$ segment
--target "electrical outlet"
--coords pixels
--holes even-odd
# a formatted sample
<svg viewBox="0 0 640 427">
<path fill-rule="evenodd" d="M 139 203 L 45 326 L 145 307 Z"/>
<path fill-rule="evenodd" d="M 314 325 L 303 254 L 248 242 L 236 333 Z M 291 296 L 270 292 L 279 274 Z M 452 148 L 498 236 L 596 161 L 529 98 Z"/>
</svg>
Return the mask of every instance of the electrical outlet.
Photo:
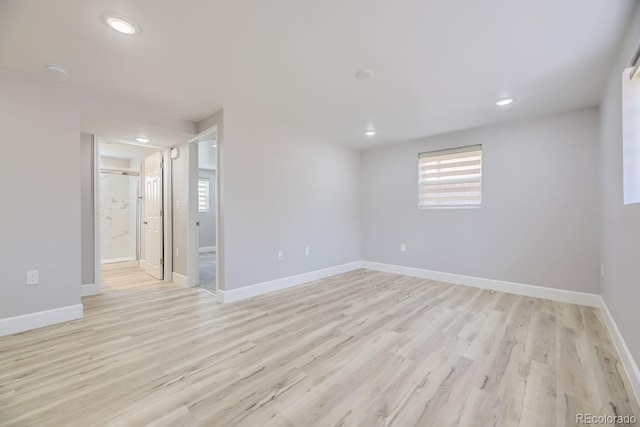
<svg viewBox="0 0 640 427">
<path fill-rule="evenodd" d="M 180 210 L 181 208 L 181 204 L 180 200 L 177 200 L 176 203 L 176 210 Z"/>
<path fill-rule="evenodd" d="M 280 250 L 278 252 L 278 258 L 279 260 L 283 260 L 284 257 L 283 252 L 284 251 Z"/>
<path fill-rule="evenodd" d="M 39 284 L 39 270 L 35 270 L 31 271 L 27 271 L 26 276 L 26 284 L 28 285 L 32 285 Z"/>
<path fill-rule="evenodd" d="M 402 243 L 400 246 L 400 251 L 402 252 L 406 252 L 406 244 Z"/>
<path fill-rule="evenodd" d="M 176 247 L 175 252 L 176 257 L 179 257 L 179 249 L 180 248 Z"/>
<path fill-rule="evenodd" d="M 310 248 L 311 247 L 307 246 L 305 248 L 305 254 L 306 256 L 310 255 Z"/>
</svg>

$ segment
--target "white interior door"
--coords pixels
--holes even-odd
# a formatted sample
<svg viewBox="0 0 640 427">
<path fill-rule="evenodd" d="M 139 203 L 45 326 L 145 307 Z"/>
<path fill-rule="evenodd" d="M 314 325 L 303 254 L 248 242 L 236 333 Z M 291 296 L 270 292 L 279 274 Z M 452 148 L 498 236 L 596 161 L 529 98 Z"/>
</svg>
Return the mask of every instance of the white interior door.
<svg viewBox="0 0 640 427">
<path fill-rule="evenodd" d="M 145 158 L 145 175 L 144 179 L 145 185 L 144 203 L 145 207 L 145 262 L 144 264 L 146 272 L 156 278 L 162 280 L 164 271 L 163 264 L 163 208 L 162 153 L 156 153 Z"/>
</svg>

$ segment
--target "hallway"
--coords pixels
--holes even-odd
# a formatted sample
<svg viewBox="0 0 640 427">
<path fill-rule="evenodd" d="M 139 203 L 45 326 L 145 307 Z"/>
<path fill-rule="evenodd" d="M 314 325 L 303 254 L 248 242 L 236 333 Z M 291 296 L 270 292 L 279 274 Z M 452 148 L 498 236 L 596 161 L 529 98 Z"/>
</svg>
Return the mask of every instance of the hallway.
<svg viewBox="0 0 640 427">
<path fill-rule="evenodd" d="M 215 250 L 210 252 L 203 252 L 199 254 L 199 286 L 204 289 L 214 294 L 216 291 L 216 276 L 217 272 L 216 259 L 216 254 Z"/>
</svg>

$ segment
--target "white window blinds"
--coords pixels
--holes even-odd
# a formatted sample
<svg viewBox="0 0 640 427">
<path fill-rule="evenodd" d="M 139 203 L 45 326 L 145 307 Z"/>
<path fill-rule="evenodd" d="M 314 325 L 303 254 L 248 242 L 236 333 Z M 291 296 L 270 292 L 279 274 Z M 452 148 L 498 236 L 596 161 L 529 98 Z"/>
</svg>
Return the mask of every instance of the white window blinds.
<svg viewBox="0 0 640 427">
<path fill-rule="evenodd" d="M 209 202 L 209 196 L 210 192 L 209 185 L 209 179 L 205 178 L 198 178 L 198 208 L 199 212 L 208 212 L 210 203 Z"/>
<path fill-rule="evenodd" d="M 423 153 L 419 153 L 419 208 L 442 207 L 478 207 L 481 203 L 482 148 L 481 144 L 464 147 Z"/>
</svg>

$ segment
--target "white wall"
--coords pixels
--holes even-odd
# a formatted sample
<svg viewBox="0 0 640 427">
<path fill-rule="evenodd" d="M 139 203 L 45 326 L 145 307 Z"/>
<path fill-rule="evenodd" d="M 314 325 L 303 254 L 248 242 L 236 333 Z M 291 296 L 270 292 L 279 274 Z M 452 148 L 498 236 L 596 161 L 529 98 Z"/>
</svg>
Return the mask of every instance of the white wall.
<svg viewBox="0 0 640 427">
<path fill-rule="evenodd" d="M 199 237 L 199 247 L 202 248 L 216 246 L 216 196 L 215 192 L 216 188 L 216 171 L 208 169 L 199 169 L 198 178 L 207 178 L 209 181 L 209 189 L 210 193 L 209 202 L 209 210 L 206 212 L 199 212 L 198 217 L 199 225 L 198 229 Z"/>
<path fill-rule="evenodd" d="M 95 252 L 94 219 L 94 135 L 85 134 L 81 134 L 81 158 L 80 162 L 81 206 L 81 270 L 82 284 L 94 284 L 95 280 L 95 262 L 94 258 Z"/>
<path fill-rule="evenodd" d="M 533 285 L 593 293 L 598 292 L 598 203 L 597 160 L 598 112 L 595 108 L 438 136 L 384 148 L 362 152 L 363 206 L 363 250 L 364 260 Z M 417 169 L 418 153 L 473 144 L 483 144 L 482 208 L 478 209 L 417 209 L 418 185 Z M 406 243 L 406 253 L 400 252 L 400 243 Z"/>
<path fill-rule="evenodd" d="M 224 137 L 220 142 L 221 167 L 220 172 L 222 205 L 224 209 L 224 277 L 221 288 L 228 290 L 359 260 L 361 235 L 360 214 L 360 161 L 358 151 L 338 145 L 326 140 L 233 111 L 224 110 Z M 278 250 L 284 250 L 284 260 L 278 260 Z M 305 257 L 305 246 L 310 246 L 311 254 Z"/>
<path fill-rule="evenodd" d="M 612 68 L 608 88 L 600 108 L 601 128 L 601 138 L 599 154 L 601 175 L 600 185 L 602 218 L 601 223 L 601 255 L 604 266 L 604 276 L 601 281 L 601 290 L 604 299 L 628 345 L 636 363 L 640 363 L 640 334 L 636 329 L 640 323 L 640 311 L 637 306 L 640 299 L 640 288 L 638 284 L 640 276 L 640 204 L 623 205 L 622 116 L 621 74 L 631 57 L 640 39 L 640 8 L 633 17 L 631 26 L 622 48 L 621 55 Z"/>
<path fill-rule="evenodd" d="M 0 140 L 7 151 L 0 172 L 0 193 L 3 197 L 0 218 L 0 319 L 72 305 L 80 303 L 81 286 L 80 155 L 80 112 L 68 104 L 57 88 L 33 82 L 5 73 L 0 74 Z M 40 285 L 25 286 L 26 270 L 40 270 Z"/>
<path fill-rule="evenodd" d="M 131 161 L 128 159 L 117 158 L 105 156 L 101 156 L 100 161 L 100 165 L 104 168 L 108 168 L 129 169 L 131 166 Z"/>
<path fill-rule="evenodd" d="M 178 159 L 172 160 L 172 201 L 173 211 L 172 215 L 173 227 L 173 272 L 186 276 L 187 274 L 187 220 L 189 212 L 188 197 L 189 145 L 183 145 L 178 148 L 180 154 Z M 179 201 L 180 209 L 176 209 Z"/>
</svg>

